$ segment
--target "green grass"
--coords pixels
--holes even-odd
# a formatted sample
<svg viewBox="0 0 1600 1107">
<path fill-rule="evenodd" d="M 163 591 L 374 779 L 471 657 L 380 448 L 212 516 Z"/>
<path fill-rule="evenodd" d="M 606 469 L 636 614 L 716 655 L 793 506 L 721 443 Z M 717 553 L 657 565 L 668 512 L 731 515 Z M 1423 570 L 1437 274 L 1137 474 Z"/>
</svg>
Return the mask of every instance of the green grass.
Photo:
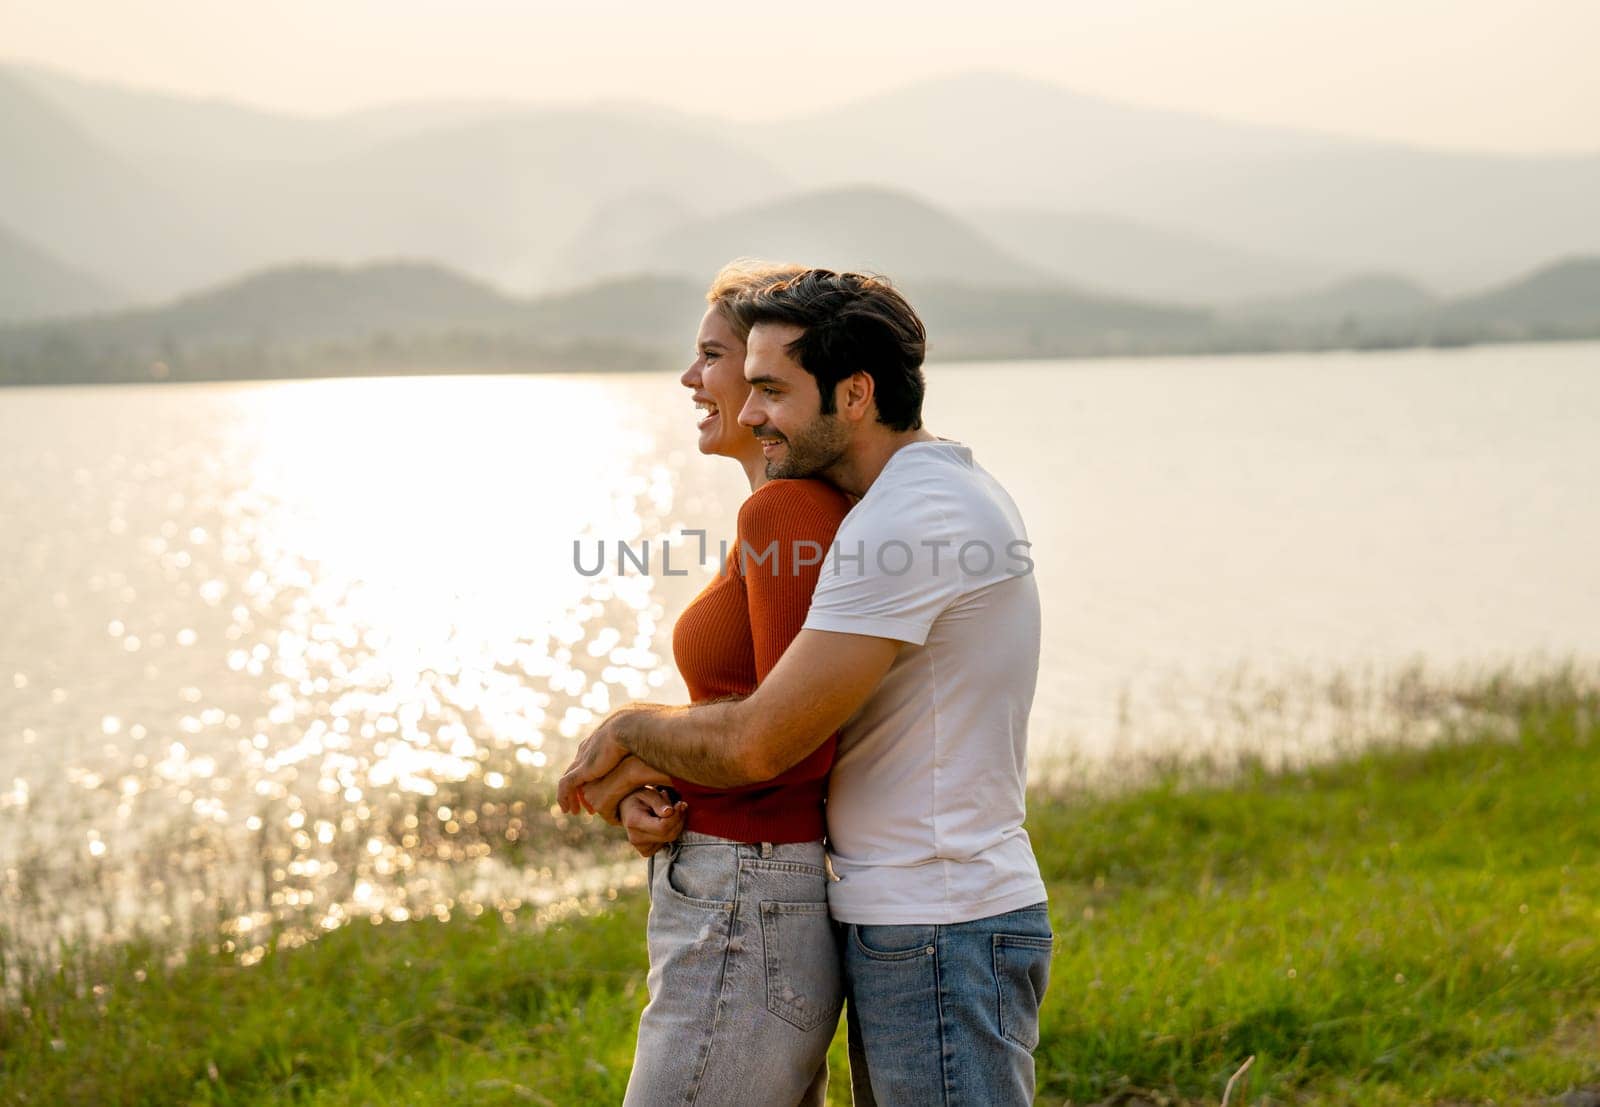
<svg viewBox="0 0 1600 1107">
<path fill-rule="evenodd" d="M 1039 1056 L 1040 1102 L 1220 1102 L 1227 1077 L 1254 1054 L 1248 1090 L 1233 1103 L 1534 1103 L 1600 1079 L 1600 701 L 1569 678 L 1492 684 L 1441 703 L 1440 711 L 1480 708 L 1480 722 L 1427 749 L 1373 751 L 1305 772 L 1271 773 L 1244 767 L 1229 784 L 1186 785 L 1187 776 L 1117 797 L 1035 797 L 1029 825 L 1050 886 L 1058 940 Z M 537 929 L 526 916 L 352 925 L 248 968 L 201 950 L 173 969 L 148 945 L 69 953 L 60 971 L 30 974 L 20 1003 L 0 1010 L 0 1102 L 24 1104 L 495 1104 L 617 1102 L 626 1080 L 634 1022 L 644 1001 L 643 898 L 626 895 L 610 910 Z M 837 1042 L 835 1101 L 848 1100 Z"/>
</svg>

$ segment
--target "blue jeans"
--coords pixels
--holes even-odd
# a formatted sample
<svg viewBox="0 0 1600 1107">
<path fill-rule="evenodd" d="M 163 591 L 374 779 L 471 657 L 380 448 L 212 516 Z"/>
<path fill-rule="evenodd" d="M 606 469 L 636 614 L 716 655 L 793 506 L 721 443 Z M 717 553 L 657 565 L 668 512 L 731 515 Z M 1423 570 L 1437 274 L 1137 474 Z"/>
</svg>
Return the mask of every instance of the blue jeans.
<svg viewBox="0 0 1600 1107">
<path fill-rule="evenodd" d="M 948 925 L 840 925 L 846 983 L 853 1096 L 856 1107 L 954 1107 L 1032 1104 L 1035 1090 L 1034 1052 L 1039 1040 L 1039 1009 L 1048 981 L 1053 938 L 1046 906 L 1042 903 L 988 918 Z"/>
<path fill-rule="evenodd" d="M 659 1107 L 694 1104 L 704 1107 L 818 1107 L 826 1101 L 827 1055 L 842 1001 L 842 980 L 835 933 L 828 914 L 822 842 L 749 845 L 690 831 L 651 858 L 651 903 L 647 934 L 650 1000 L 641 1017 L 634 1063 L 625 1098 L 625 1107 Z"/>
</svg>

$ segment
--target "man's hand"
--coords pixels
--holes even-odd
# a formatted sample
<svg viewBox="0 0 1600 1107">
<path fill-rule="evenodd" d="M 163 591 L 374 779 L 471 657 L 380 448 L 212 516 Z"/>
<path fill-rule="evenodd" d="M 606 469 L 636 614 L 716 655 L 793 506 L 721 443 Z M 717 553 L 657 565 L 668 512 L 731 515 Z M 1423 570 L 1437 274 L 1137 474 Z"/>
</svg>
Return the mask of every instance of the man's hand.
<svg viewBox="0 0 1600 1107">
<path fill-rule="evenodd" d="M 571 763 L 558 783 L 557 797 L 561 810 L 569 814 L 577 814 L 580 809 L 595 810 L 584 799 L 584 786 L 611 773 L 628 753 L 616 740 L 616 730 L 630 715 L 655 709 L 655 705 L 638 704 L 626 707 L 612 714 L 581 744 Z"/>
<path fill-rule="evenodd" d="M 650 857 L 664 845 L 676 840 L 683 833 L 687 804 L 681 801 L 674 805 L 660 792 L 652 788 L 642 788 L 628 795 L 620 805 L 621 824 L 626 829 L 629 842 L 642 857 Z"/>
<path fill-rule="evenodd" d="M 586 807 L 612 825 L 621 825 L 618 810 L 623 800 L 636 790 L 650 786 L 671 784 L 671 778 L 666 774 L 659 772 L 636 757 L 630 755 L 624 758 L 615 769 L 600 779 L 588 782 L 582 787 L 582 797 Z"/>
</svg>

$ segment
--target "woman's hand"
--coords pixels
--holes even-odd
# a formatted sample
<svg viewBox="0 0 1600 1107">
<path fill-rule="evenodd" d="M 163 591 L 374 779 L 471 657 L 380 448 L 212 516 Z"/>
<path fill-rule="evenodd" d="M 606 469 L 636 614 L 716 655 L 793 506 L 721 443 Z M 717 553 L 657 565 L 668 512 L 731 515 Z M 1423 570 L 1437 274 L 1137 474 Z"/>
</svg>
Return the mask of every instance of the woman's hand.
<svg viewBox="0 0 1600 1107">
<path fill-rule="evenodd" d="M 627 795 L 645 787 L 670 785 L 672 779 L 630 754 L 606 775 L 583 785 L 580 793 L 587 808 L 613 825 L 620 825 L 619 807 Z"/>
<path fill-rule="evenodd" d="M 624 798 L 620 805 L 621 825 L 625 828 L 629 842 L 642 857 L 650 857 L 664 845 L 676 840 L 683 832 L 687 803 L 680 801 L 675 804 L 655 788 L 645 787 L 634 791 Z"/>
</svg>

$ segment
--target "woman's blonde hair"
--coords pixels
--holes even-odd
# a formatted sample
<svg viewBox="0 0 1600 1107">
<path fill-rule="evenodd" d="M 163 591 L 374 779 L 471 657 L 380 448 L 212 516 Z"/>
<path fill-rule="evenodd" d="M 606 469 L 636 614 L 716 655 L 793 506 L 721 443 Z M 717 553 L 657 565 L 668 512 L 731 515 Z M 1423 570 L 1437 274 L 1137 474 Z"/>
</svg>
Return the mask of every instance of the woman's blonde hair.
<svg viewBox="0 0 1600 1107">
<path fill-rule="evenodd" d="M 706 302 L 717 309 L 742 342 L 747 340 L 751 326 L 736 307 L 739 301 L 767 288 L 806 272 L 804 267 L 793 264 L 776 264 L 749 258 L 741 258 L 730 262 L 722 267 L 713 279 L 706 295 Z"/>
</svg>

